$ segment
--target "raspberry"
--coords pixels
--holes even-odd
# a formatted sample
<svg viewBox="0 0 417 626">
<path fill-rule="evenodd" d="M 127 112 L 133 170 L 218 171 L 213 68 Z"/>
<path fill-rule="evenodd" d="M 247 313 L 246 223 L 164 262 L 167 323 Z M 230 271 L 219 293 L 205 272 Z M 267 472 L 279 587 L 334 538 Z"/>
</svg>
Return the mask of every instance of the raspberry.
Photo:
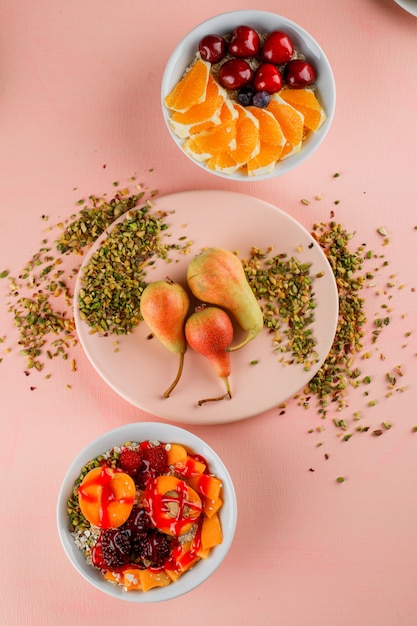
<svg viewBox="0 0 417 626">
<path fill-rule="evenodd" d="M 102 557 L 104 565 L 109 568 L 116 569 L 129 562 L 130 558 L 131 545 L 129 533 L 125 530 L 117 529 L 107 529 L 102 531 L 100 538 Z"/>
<path fill-rule="evenodd" d="M 161 567 L 170 554 L 171 547 L 171 543 L 167 536 L 157 531 L 152 531 L 140 542 L 139 553 L 142 559 L 150 562 L 153 567 Z"/>
<path fill-rule="evenodd" d="M 142 463 L 142 453 L 128 448 L 124 448 L 121 453 L 119 459 L 119 465 L 122 470 L 128 474 L 133 477 L 137 475 L 141 469 Z"/>
<path fill-rule="evenodd" d="M 167 467 L 168 459 L 167 454 L 165 448 L 161 445 L 160 445 L 143 450 L 143 460 L 145 468 L 145 471 L 155 476 L 163 474 Z"/>
</svg>

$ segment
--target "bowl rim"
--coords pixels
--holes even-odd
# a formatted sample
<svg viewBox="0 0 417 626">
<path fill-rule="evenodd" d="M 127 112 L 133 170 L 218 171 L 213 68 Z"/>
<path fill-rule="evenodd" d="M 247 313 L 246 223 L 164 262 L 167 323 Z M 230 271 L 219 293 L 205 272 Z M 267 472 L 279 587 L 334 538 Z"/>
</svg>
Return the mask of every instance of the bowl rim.
<svg viewBox="0 0 417 626">
<path fill-rule="evenodd" d="M 65 553 L 70 562 L 80 575 L 94 587 L 107 595 L 123 600 L 140 603 L 158 602 L 173 599 L 191 591 L 201 584 L 211 576 L 224 560 L 233 542 L 237 524 L 237 499 L 232 479 L 223 461 L 211 446 L 195 434 L 179 426 L 163 423 L 146 421 L 130 423 L 103 433 L 86 445 L 75 457 L 66 471 L 59 490 L 56 508 L 56 521 L 60 542 Z M 220 515 L 223 529 L 223 542 L 214 548 L 209 556 L 201 561 L 177 581 L 165 587 L 158 587 L 145 592 L 125 592 L 122 586 L 113 585 L 104 579 L 101 573 L 87 564 L 81 551 L 75 544 L 68 527 L 68 517 L 66 504 L 72 487 L 84 464 L 94 457 L 116 445 L 121 445 L 129 441 L 144 441 L 147 440 L 156 440 L 166 443 L 179 443 L 205 457 L 214 474 L 221 478 L 225 495 Z M 187 576 L 192 571 L 193 575 Z"/>
<path fill-rule="evenodd" d="M 183 154 L 202 170 L 228 180 L 243 182 L 253 182 L 272 179 L 290 171 L 308 159 L 317 150 L 324 140 L 331 126 L 335 114 L 336 98 L 336 84 L 332 68 L 328 58 L 321 46 L 307 30 L 289 18 L 270 11 L 241 9 L 217 14 L 201 22 L 191 29 L 177 44 L 167 61 L 161 80 L 161 105 L 164 122 L 170 135 Z M 327 118 L 318 133 L 311 133 L 300 152 L 279 162 L 271 172 L 253 176 L 249 176 L 239 171 L 234 174 L 229 174 L 208 169 L 205 164 L 194 159 L 182 149 L 183 140 L 176 136 L 169 123 L 170 114 L 164 103 L 164 99 L 185 71 L 187 64 L 183 65 L 180 73 L 174 71 L 181 57 L 186 53 L 189 64 L 194 57 L 199 39 L 205 34 L 216 33 L 223 34 L 235 26 L 250 22 L 256 28 L 260 27 L 254 21 L 270 24 L 269 31 L 284 28 L 291 30 L 290 35 L 297 40 L 302 37 L 302 43 L 297 43 L 296 47 L 305 53 L 307 49 L 320 60 L 320 67 L 317 76 L 316 84 L 321 95 L 323 91 L 322 86 L 324 79 L 327 85 L 325 103 L 321 97 L 324 106 Z M 233 26 L 221 26 L 231 20 L 235 22 Z M 216 29 L 209 30 L 213 25 Z"/>
</svg>

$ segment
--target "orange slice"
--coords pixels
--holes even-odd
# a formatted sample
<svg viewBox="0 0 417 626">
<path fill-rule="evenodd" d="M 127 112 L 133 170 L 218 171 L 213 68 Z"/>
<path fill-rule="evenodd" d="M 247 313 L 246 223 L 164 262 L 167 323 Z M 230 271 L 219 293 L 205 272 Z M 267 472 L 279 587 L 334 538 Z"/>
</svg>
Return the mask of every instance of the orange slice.
<svg viewBox="0 0 417 626">
<path fill-rule="evenodd" d="M 235 149 L 236 145 L 236 123 L 238 115 L 231 102 L 225 99 L 220 115 L 221 123 L 216 125 L 209 129 L 193 135 L 186 139 L 183 144 L 184 151 L 190 156 L 200 162 L 206 161 L 214 155 Z"/>
<path fill-rule="evenodd" d="M 319 129 L 326 119 L 326 115 L 317 98 L 312 89 L 305 88 L 303 89 L 285 89 L 280 92 L 280 95 L 283 100 L 294 107 L 304 115 L 304 125 L 306 129 L 316 132 Z"/>
<path fill-rule="evenodd" d="M 258 120 L 259 124 L 260 148 L 259 153 L 247 162 L 247 171 L 249 176 L 259 175 L 272 171 L 277 161 L 280 159 L 286 140 L 279 123 L 271 113 L 265 109 L 249 106 L 248 109 Z"/>
<path fill-rule="evenodd" d="M 219 112 L 219 121 L 215 122 L 212 120 L 207 120 L 195 125 L 190 128 L 190 136 L 197 134 L 201 132 L 209 130 L 220 124 L 223 124 L 231 121 L 237 118 L 237 112 L 234 110 L 233 105 L 225 93 L 224 100 Z"/>
<path fill-rule="evenodd" d="M 171 92 L 166 96 L 164 101 L 166 106 L 171 110 L 181 112 L 187 111 L 192 107 L 204 101 L 206 97 L 207 86 L 210 73 L 210 64 L 200 59 L 198 59 L 175 86 Z"/>
<path fill-rule="evenodd" d="M 266 109 L 271 112 L 279 123 L 286 139 L 286 143 L 280 158 L 284 158 L 290 156 L 299 152 L 301 148 L 304 134 L 304 118 L 303 114 L 282 99 L 278 94 L 273 94 Z"/>
<path fill-rule="evenodd" d="M 208 168 L 230 174 L 235 172 L 249 160 L 258 154 L 260 149 L 259 130 L 259 122 L 255 116 L 247 109 L 238 104 L 234 104 L 234 108 L 238 115 L 236 122 L 236 146 L 233 150 L 218 154 L 209 159 L 207 163 Z"/>
<path fill-rule="evenodd" d="M 207 86 L 205 99 L 184 112 L 174 111 L 170 119 L 170 123 L 175 134 L 180 138 L 184 138 L 220 123 L 220 111 L 226 97 L 226 92 L 216 82 L 210 75 Z"/>
</svg>

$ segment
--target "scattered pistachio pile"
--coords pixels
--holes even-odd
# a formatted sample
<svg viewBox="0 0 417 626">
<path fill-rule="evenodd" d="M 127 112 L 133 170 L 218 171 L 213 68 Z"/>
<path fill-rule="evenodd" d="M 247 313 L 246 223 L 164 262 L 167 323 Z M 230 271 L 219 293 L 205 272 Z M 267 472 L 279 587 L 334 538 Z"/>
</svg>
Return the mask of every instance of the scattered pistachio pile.
<svg viewBox="0 0 417 626">
<path fill-rule="evenodd" d="M 272 247 L 266 251 L 256 248 L 252 248 L 249 258 L 242 261 L 247 279 L 259 302 L 264 316 L 264 325 L 272 333 L 274 350 L 278 353 L 291 353 L 291 362 L 302 363 L 305 369 L 309 370 L 312 364 L 317 362 L 318 356 L 315 350 L 316 343 L 311 326 L 314 319 L 314 311 L 316 304 L 312 287 L 313 279 L 310 274 L 311 264 L 301 262 L 294 257 L 289 258 L 284 254 L 272 255 Z"/>
<path fill-rule="evenodd" d="M 357 381 L 361 374 L 361 370 L 356 364 L 355 355 L 363 349 L 362 340 L 365 334 L 364 328 L 367 320 L 364 309 L 365 301 L 361 295 L 365 282 L 364 276 L 360 272 L 364 263 L 363 245 L 353 251 L 348 248 L 352 235 L 346 232 L 341 225 L 331 221 L 314 225 L 312 234 L 325 253 L 334 274 L 338 290 L 339 304 L 339 314 L 335 338 L 329 354 L 324 364 L 310 382 L 307 387 L 308 392 L 316 396 L 319 402 L 320 407 L 319 411 L 323 413 L 329 402 L 336 402 L 341 409 L 345 402 L 345 394 L 349 381 Z"/>
<path fill-rule="evenodd" d="M 87 203 L 83 200 L 78 201 L 79 211 L 71 215 L 66 222 L 47 228 L 48 238 L 44 238 L 39 249 L 31 258 L 16 277 L 11 276 L 7 268 L 0 273 L 1 278 L 8 279 L 9 289 L 6 299 L 8 310 L 13 316 L 14 322 L 20 333 L 18 345 L 21 354 L 26 360 L 25 375 L 35 370 L 43 371 L 48 362 L 57 357 L 67 360 L 71 351 L 77 344 L 73 314 L 73 284 L 80 268 L 82 255 L 101 234 L 120 216 L 134 207 L 143 199 L 147 208 L 149 201 L 144 200 L 145 191 L 137 184 L 138 193 L 131 195 L 128 189 L 119 189 L 109 201 L 104 197 L 90 196 Z M 75 359 L 70 359 L 71 370 L 76 371 Z M 4 352 L 11 352 L 12 348 L 8 346 Z M 2 336 L 1 343 L 6 343 L 6 337 Z M 48 218 L 42 214 L 42 220 L 46 222 Z M 45 378 L 50 378 L 51 374 L 47 373 Z"/>
<path fill-rule="evenodd" d="M 139 307 L 141 294 L 146 286 L 146 267 L 153 262 L 154 257 L 167 258 L 172 247 L 161 242 L 161 233 L 168 228 L 163 220 L 164 216 L 155 216 L 149 212 L 149 206 L 127 213 L 126 219 L 116 225 L 83 269 L 79 299 L 80 316 L 95 331 L 117 334 L 127 334 L 140 323 Z"/>
<path fill-rule="evenodd" d="M 363 366 L 371 357 L 370 351 L 363 352 L 364 337 L 370 332 L 371 344 L 375 344 L 383 331 L 390 324 L 392 307 L 385 302 L 380 305 L 384 315 L 375 317 L 371 324 L 366 317 L 364 291 L 375 286 L 375 274 L 380 268 L 386 268 L 388 264 L 384 254 L 378 255 L 367 249 L 365 244 L 359 245 L 355 251 L 351 249 L 352 234 L 347 232 L 342 226 L 331 219 L 328 223 L 319 223 L 314 225 L 312 234 L 323 250 L 332 268 L 337 284 L 339 299 L 339 315 L 334 341 L 326 361 L 304 390 L 303 405 L 308 408 L 313 397 L 317 400 L 319 413 L 324 417 L 330 405 L 340 411 L 348 406 L 348 390 L 354 388 L 365 387 L 364 395 L 368 397 L 370 392 L 366 388 L 372 383 L 372 376 L 363 372 Z M 392 372 L 386 372 L 387 396 L 392 395 L 393 391 L 404 391 L 405 387 L 397 384 L 403 375 L 402 367 L 398 364 Z M 383 245 L 389 245 L 389 239 L 384 228 L 378 228 L 378 233 L 384 237 Z M 346 422 L 335 418 L 334 422 L 337 427 L 346 430 Z M 391 275 L 387 285 L 388 290 L 396 288 Z M 380 266 L 367 269 L 367 265 L 376 260 Z M 367 406 L 375 406 L 375 400 L 370 398 Z M 357 413 L 352 417 L 357 421 L 361 416 Z M 380 352 L 380 359 L 385 360 L 384 354 Z M 355 430 L 369 430 L 358 426 Z M 350 438 L 350 434 L 343 437 L 346 441 Z M 393 296 L 389 295 L 388 300 Z"/>
<path fill-rule="evenodd" d="M 43 238 L 39 249 L 26 264 L 17 277 L 11 277 L 7 268 L 0 272 L 0 278 L 9 280 L 7 306 L 20 333 L 18 347 L 26 362 L 25 374 L 43 370 L 47 362 L 57 357 L 70 361 L 71 371 L 76 371 L 75 358 L 69 359 L 71 351 L 77 344 L 73 314 L 73 286 L 80 269 L 82 256 L 105 230 L 120 216 L 127 213 L 126 219 L 116 226 L 91 259 L 85 270 L 79 303 L 81 314 L 94 331 L 117 334 L 128 333 L 139 323 L 138 307 L 141 292 L 145 284 L 144 266 L 154 262 L 155 257 L 169 260 L 171 246 L 162 243 L 161 236 L 167 227 L 163 215 L 150 213 L 151 201 L 144 198 L 145 192 L 137 184 L 138 193 L 130 194 L 128 189 L 118 189 L 113 198 L 89 196 L 88 202 L 78 201 L 78 212 L 72 214 L 66 222 L 47 229 L 48 234 L 60 230 L 53 242 Z M 358 387 L 368 389 L 373 377 L 362 372 L 362 365 L 371 355 L 362 351 L 365 335 L 371 331 L 371 343 L 377 342 L 381 333 L 390 323 L 390 308 L 386 304 L 384 313 L 370 324 L 366 318 L 364 292 L 375 283 L 372 268 L 368 270 L 363 267 L 377 259 L 382 268 L 388 264 L 383 255 L 375 255 L 362 244 L 352 251 L 352 235 L 336 222 L 332 211 L 328 222 L 313 224 L 312 235 L 325 253 L 333 270 L 338 289 L 340 308 L 335 339 L 326 361 L 304 390 L 294 398 L 300 405 L 310 409 L 314 401 L 320 417 L 325 418 L 330 406 L 340 412 L 347 407 L 349 391 Z M 242 261 L 248 280 L 261 303 L 267 327 L 273 338 L 273 349 L 293 362 L 302 363 L 307 370 L 317 359 L 313 329 L 315 303 L 309 264 L 301 264 L 296 258 L 252 248 L 248 259 Z M 387 395 L 406 389 L 401 386 L 402 366 L 398 365 L 386 373 Z M 345 419 L 334 418 L 333 422 L 345 442 L 352 436 Z M 4 354 L 13 351 L 6 336 L 0 336 Z M 387 422 L 370 432 L 379 436 L 391 425 Z M 390 242 L 385 229 L 379 228 L 385 246 Z M 356 430 L 367 432 L 368 426 L 357 425 Z M 352 420 L 359 420 L 361 415 L 355 414 Z M 369 406 L 376 402 L 369 398 Z M 151 199 L 157 192 L 150 192 Z"/>
</svg>

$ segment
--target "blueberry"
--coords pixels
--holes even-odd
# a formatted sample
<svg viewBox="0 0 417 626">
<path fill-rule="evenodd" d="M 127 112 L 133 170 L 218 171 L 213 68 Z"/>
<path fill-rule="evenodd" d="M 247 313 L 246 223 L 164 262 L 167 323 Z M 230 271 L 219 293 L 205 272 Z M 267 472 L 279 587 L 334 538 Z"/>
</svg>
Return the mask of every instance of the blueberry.
<svg viewBox="0 0 417 626">
<path fill-rule="evenodd" d="M 270 96 L 268 92 L 264 91 L 259 91 L 254 94 L 252 102 L 253 102 L 253 105 L 259 108 L 264 108 L 269 104 L 270 100 Z"/>
<path fill-rule="evenodd" d="M 252 104 L 253 97 L 255 92 L 253 88 L 249 86 L 245 86 L 240 89 L 238 93 L 237 98 L 239 102 L 242 106 L 248 106 Z"/>
</svg>

